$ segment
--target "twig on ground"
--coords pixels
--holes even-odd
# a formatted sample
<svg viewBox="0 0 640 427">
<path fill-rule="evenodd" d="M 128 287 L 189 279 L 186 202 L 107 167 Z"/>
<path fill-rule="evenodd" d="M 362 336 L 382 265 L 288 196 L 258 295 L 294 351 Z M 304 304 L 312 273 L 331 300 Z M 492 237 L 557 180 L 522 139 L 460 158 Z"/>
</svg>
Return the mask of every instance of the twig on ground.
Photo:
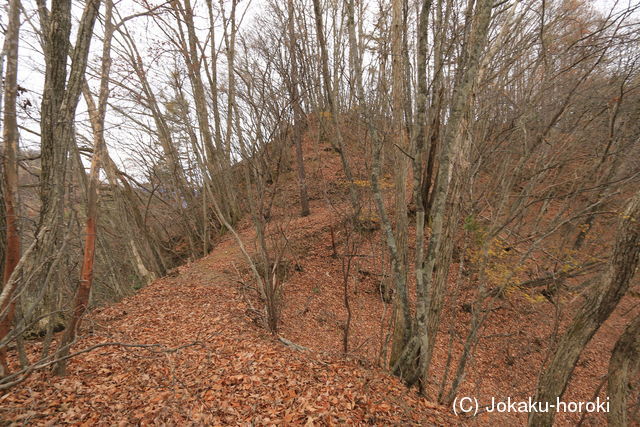
<svg viewBox="0 0 640 427">
<path fill-rule="evenodd" d="M 309 349 L 303 346 L 297 344 L 285 338 L 279 336 L 278 339 L 279 341 L 288 347 L 289 347 L 298 351 L 309 351 Z"/>
</svg>

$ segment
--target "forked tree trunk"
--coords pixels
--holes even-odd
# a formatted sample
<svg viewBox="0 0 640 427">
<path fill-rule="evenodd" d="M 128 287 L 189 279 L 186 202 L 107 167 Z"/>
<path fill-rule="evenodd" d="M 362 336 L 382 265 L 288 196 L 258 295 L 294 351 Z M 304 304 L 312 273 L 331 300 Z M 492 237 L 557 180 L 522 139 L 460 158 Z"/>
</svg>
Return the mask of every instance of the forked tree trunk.
<svg viewBox="0 0 640 427">
<path fill-rule="evenodd" d="M 618 227 L 615 245 L 608 267 L 599 285 L 595 287 L 584 305 L 560 340 L 549 364 L 541 372 L 535 401 L 552 404 L 563 394 L 580 355 L 583 349 L 616 307 L 627 291 L 631 280 L 635 273 L 640 256 L 640 192 L 638 192 L 625 209 Z M 534 412 L 529 415 L 529 426 L 543 427 L 552 425 L 556 413 L 551 409 L 547 412 Z"/>
<path fill-rule="evenodd" d="M 97 109 L 93 103 L 90 94 L 86 98 L 89 102 L 89 113 L 94 139 L 93 153 L 88 180 L 87 193 L 87 211 L 85 244 L 80 279 L 75 296 L 72 314 L 67 323 L 63 337 L 60 342 L 56 356 L 60 361 L 55 365 L 54 370 L 57 375 L 64 375 L 66 371 L 66 357 L 69 353 L 71 345 L 75 339 L 81 320 L 88 306 L 93 277 L 96 237 L 97 215 L 97 206 L 101 158 L 104 145 L 104 123 L 109 92 L 108 82 L 111 64 L 110 52 L 111 48 L 111 41 L 114 30 L 112 19 L 113 5 L 112 0 L 105 0 L 106 4 L 105 13 L 105 32 L 102 55 L 101 80 Z"/>
<path fill-rule="evenodd" d="M 429 214 L 432 231 L 425 257 L 421 292 L 426 299 L 418 304 L 425 304 L 417 314 L 417 337 L 420 343 L 419 374 L 423 392 L 426 386 L 440 321 L 453 245 L 451 240 L 458 218 L 461 185 L 468 169 L 469 140 L 466 136 L 467 122 L 472 106 L 473 88 L 479 72 L 481 54 L 486 44 L 492 13 L 493 2 L 489 0 L 480 0 L 475 5 L 475 10 L 468 16 L 471 21 L 469 37 L 463 52 L 464 60 L 460 60 L 450 113 L 450 118 L 445 129 L 438 174 L 433 192 L 433 205 Z M 405 360 L 409 363 L 418 357 L 410 355 L 414 350 L 408 346 Z"/>
<path fill-rule="evenodd" d="M 46 69 L 41 112 L 41 173 L 40 177 L 41 211 L 37 234 L 33 249 L 23 255 L 19 264 L 23 265 L 20 279 L 16 278 L 15 289 L 20 292 L 31 286 L 41 292 L 45 289 L 54 289 L 48 285 L 58 262 L 62 258 L 64 243 L 62 236 L 64 217 L 64 197 L 66 190 L 67 160 L 70 146 L 73 140 L 75 113 L 83 83 L 94 25 L 99 11 L 100 0 L 87 0 L 77 30 L 75 46 L 71 54 L 71 68 L 67 80 L 67 62 L 70 49 L 71 11 L 71 0 L 60 0 L 52 2 L 51 12 L 44 10 L 44 2 L 39 2 L 40 19 L 42 23 Z"/>
<path fill-rule="evenodd" d="M 216 149 L 209 119 L 209 109 L 206 99 L 206 93 L 201 74 L 201 66 L 203 59 L 198 53 L 199 42 L 194 23 L 193 7 L 190 0 L 184 0 L 184 8 L 176 1 L 171 4 L 176 11 L 176 16 L 182 15 L 186 26 L 188 46 L 184 45 L 185 41 L 181 40 L 182 54 L 187 66 L 189 80 L 192 88 L 199 131 L 206 156 L 206 164 L 202 166 L 204 176 L 208 173 L 212 186 L 221 197 L 227 217 L 231 222 L 235 222 L 239 214 L 233 188 L 229 181 L 230 159 L 223 149 Z M 211 88 L 214 93 L 214 109 L 217 109 L 217 88 Z M 213 72 L 216 72 L 217 53 L 211 59 L 214 68 Z M 215 121 L 216 137 L 218 139 L 219 123 Z M 216 81 L 215 76 L 211 75 L 212 85 Z M 219 120 L 217 110 L 214 116 L 214 120 Z M 205 224 L 207 220 L 205 216 L 203 220 Z"/>
<path fill-rule="evenodd" d="M 428 18 L 432 3 L 432 0 L 423 0 L 420 7 L 417 31 L 417 91 L 416 98 L 415 143 L 413 163 L 413 195 L 416 208 L 416 242 L 414 271 L 416 280 L 416 294 L 417 298 L 416 309 L 416 316 L 426 317 L 426 297 L 424 293 L 423 279 L 424 259 L 424 239 L 425 211 L 423 206 L 420 180 L 422 176 L 422 164 L 424 160 L 426 145 L 427 99 L 428 92 L 427 71 L 427 56 Z M 410 372 L 411 376 L 401 378 L 408 383 L 415 381 L 417 370 L 417 361 L 415 360 L 409 361 L 410 367 L 404 366 L 404 372 Z M 402 353 L 408 346 L 410 337 L 403 340 Z M 393 364 L 401 364 L 401 358 L 393 360 Z"/>
</svg>

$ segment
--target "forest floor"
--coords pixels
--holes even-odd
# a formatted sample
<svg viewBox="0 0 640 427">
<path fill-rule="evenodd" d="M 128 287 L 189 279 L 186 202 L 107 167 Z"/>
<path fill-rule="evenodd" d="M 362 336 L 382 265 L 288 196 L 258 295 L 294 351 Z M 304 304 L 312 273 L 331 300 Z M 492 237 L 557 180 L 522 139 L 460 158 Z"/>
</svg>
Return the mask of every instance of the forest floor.
<svg viewBox="0 0 640 427">
<path fill-rule="evenodd" d="M 135 295 L 108 307 L 94 311 L 84 320 L 83 337 L 73 350 L 78 351 L 105 343 L 142 344 L 148 347 L 136 347 L 116 345 L 101 347 L 75 357 L 69 363 L 67 377 L 56 377 L 44 370 L 35 373 L 26 381 L 0 397 L 0 416 L 7 423 L 56 425 L 66 423 L 83 425 L 176 424 L 235 425 L 325 424 L 330 425 L 353 424 L 452 425 L 456 422 L 446 409 L 428 402 L 379 369 L 361 365 L 362 361 L 312 349 L 298 350 L 288 347 L 252 322 L 236 269 L 245 263 L 235 241 L 230 237 L 222 241 L 209 256 L 178 268 L 177 275 L 159 279 Z M 303 220 L 312 224 L 323 216 L 319 213 Z M 40 350 L 37 343 L 29 347 L 31 355 Z"/>
<path fill-rule="evenodd" d="M 453 264 L 445 311 L 434 357 L 428 400 L 411 391 L 380 367 L 387 358 L 391 307 L 381 299 L 380 284 L 388 269 L 384 243 L 378 228 L 350 235 L 343 222 L 347 208 L 346 186 L 338 157 L 326 144 L 313 143 L 311 133 L 305 145 L 305 159 L 308 169 L 311 216 L 297 217 L 295 177 L 284 178 L 269 226 L 273 236 L 286 235 L 288 270 L 284 284 L 282 319 L 278 337 L 268 333 L 255 318 L 257 305 L 248 266 L 233 237 L 227 233 L 207 257 L 181 266 L 170 276 L 160 278 L 129 298 L 87 314 L 75 352 L 99 346 L 70 360 L 67 377 L 55 377 L 47 370 L 35 371 L 29 379 L 0 396 L 0 419 L 9 424 L 57 425 L 61 424 L 96 425 L 162 424 L 177 425 L 329 425 L 360 424 L 389 425 L 526 425 L 526 414 L 494 414 L 481 410 L 477 417 L 455 417 L 450 408 L 433 403 L 445 371 L 454 373 L 471 320 L 470 308 L 478 288 L 472 272 Z M 537 295 L 515 292 L 498 299 L 482 331 L 482 337 L 469 364 L 458 396 L 476 397 L 483 406 L 495 399 L 526 399 L 534 394 L 537 376 L 559 331 L 570 321 L 572 310 L 555 319 L 555 305 Z M 639 300 L 637 296 L 627 296 L 583 352 L 563 400 L 588 402 L 605 395 L 604 379 L 614 341 L 632 317 Z M 346 357 L 343 351 L 346 312 L 344 302 L 345 253 L 354 252 L 347 282 L 352 317 Z M 254 253 L 255 230 L 246 218 L 237 228 L 250 253 Z M 583 414 L 559 414 L 556 425 L 576 425 Z M 376 222 L 375 210 L 369 200 L 362 210 L 361 219 Z M 602 425 L 605 421 L 602 414 L 585 416 L 583 425 Z M 30 342 L 27 348 L 33 360 L 40 349 L 39 342 Z M 576 306 L 583 298 L 577 293 L 566 306 Z M 304 348 L 299 350 L 283 344 L 281 337 Z M 354 175 L 366 178 L 365 166 Z M 451 349 L 450 367 L 445 366 Z"/>
</svg>

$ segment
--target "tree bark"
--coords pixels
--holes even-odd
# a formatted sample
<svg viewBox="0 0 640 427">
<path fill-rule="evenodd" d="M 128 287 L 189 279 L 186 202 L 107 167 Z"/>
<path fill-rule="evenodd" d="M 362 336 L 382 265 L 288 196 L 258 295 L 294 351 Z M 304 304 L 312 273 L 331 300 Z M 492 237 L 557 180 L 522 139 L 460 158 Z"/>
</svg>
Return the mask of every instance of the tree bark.
<svg viewBox="0 0 640 427">
<path fill-rule="evenodd" d="M 608 414 L 608 421 L 610 426 L 628 426 L 627 409 L 627 396 L 629 388 L 629 382 L 636 374 L 640 366 L 640 315 L 638 315 L 627 327 L 616 343 L 610 361 L 608 373 L 608 396 L 610 400 L 610 411 Z"/>
<path fill-rule="evenodd" d="M 87 309 L 93 280 L 93 276 L 95 253 L 99 180 L 99 175 L 104 144 L 104 125 L 109 89 L 109 79 L 111 63 L 111 41 L 114 30 L 112 19 L 113 5 L 112 0 L 105 0 L 106 4 L 105 11 L 104 38 L 102 54 L 101 81 L 97 108 L 93 103 L 89 93 L 89 114 L 94 137 L 93 153 L 88 180 L 87 193 L 87 211 L 85 243 L 80 280 L 76 291 L 72 313 L 67 323 L 63 337 L 59 345 L 56 358 L 61 359 L 54 367 L 54 372 L 58 375 L 66 375 L 66 357 L 69 353 L 71 345 L 75 339 L 79 328 L 81 319 Z"/>
<path fill-rule="evenodd" d="M 640 192 L 638 192 L 625 209 L 618 227 L 615 247 L 607 269 L 600 284 L 593 290 L 588 299 L 560 340 L 548 366 L 541 371 L 535 402 L 552 403 L 563 394 L 580 355 L 583 349 L 600 327 L 608 318 L 628 290 L 631 279 L 634 275 L 640 258 Z M 530 413 L 528 425 L 532 427 L 552 425 L 556 411 Z"/>
<path fill-rule="evenodd" d="M 472 106 L 473 87 L 479 71 L 481 54 L 486 44 L 493 4 L 492 0 L 481 0 L 476 3 L 475 11 L 472 15 L 471 31 L 463 53 L 465 59 L 460 61 L 457 77 L 458 83 L 455 88 L 450 113 L 450 118 L 446 126 L 437 179 L 433 195 L 433 205 L 429 216 L 432 230 L 424 265 L 422 294 L 426 296 L 427 313 L 418 314 L 417 323 L 421 342 L 420 357 L 420 373 L 423 390 L 426 385 L 440 320 L 451 256 L 452 246 L 453 230 L 458 220 L 459 201 L 459 191 L 468 167 L 469 140 L 465 135 L 468 117 Z"/>
<path fill-rule="evenodd" d="M 404 152 L 409 152 L 404 118 L 405 80 L 405 56 L 403 48 L 406 29 L 403 21 L 404 0 L 392 0 L 392 29 L 391 33 L 392 51 L 392 117 L 393 133 L 396 146 L 391 148 L 394 165 L 395 215 L 396 222 L 395 235 L 398 254 L 398 259 L 393 261 L 399 263 L 399 272 L 402 277 L 395 277 L 394 320 L 394 327 L 390 361 L 391 366 L 395 364 L 407 343 L 410 337 L 411 328 L 410 324 L 411 320 L 409 309 L 407 285 L 407 247 L 408 225 L 406 191 L 407 171 L 408 160 Z"/>
<path fill-rule="evenodd" d="M 7 70 L 4 83 L 4 97 L 5 101 L 3 134 L 4 148 L 3 164 L 4 170 L 4 199 L 6 230 L 6 242 L 3 278 L 3 287 L 7 284 L 20 258 L 20 238 L 18 230 L 17 209 L 18 174 L 18 136 L 16 112 L 18 59 L 20 16 L 20 0 L 11 0 L 9 4 L 9 21 L 5 36 L 7 63 Z M 12 326 L 15 309 L 16 300 L 11 294 L 5 305 L 0 305 L 0 340 L 8 334 Z M 8 374 L 9 368 L 6 356 L 6 347 L 0 347 L 0 378 Z"/>
<path fill-rule="evenodd" d="M 74 134 L 74 119 L 80 93 L 84 80 L 84 75 L 95 22 L 100 4 L 100 0 L 88 0 L 85 5 L 76 36 L 76 42 L 71 57 L 71 68 L 67 79 L 67 58 L 70 50 L 71 0 L 52 1 L 52 12 L 45 11 L 43 4 L 39 5 L 43 30 L 45 61 L 45 83 L 41 111 L 41 172 L 40 181 L 41 211 L 33 249 L 25 253 L 20 260 L 23 266 L 22 276 L 15 278 L 15 290 L 33 284 L 41 289 L 47 289 L 56 261 L 60 256 L 59 250 L 63 244 L 61 237 L 63 228 L 66 169 L 68 153 Z"/>
<path fill-rule="evenodd" d="M 306 216 L 310 213 L 302 146 L 302 142 L 304 123 L 304 112 L 301 105 L 301 101 L 298 88 L 299 83 L 298 70 L 296 34 L 295 31 L 295 12 L 293 0 L 288 0 L 288 33 L 289 37 L 288 44 L 289 51 L 290 71 L 289 90 L 294 113 L 293 136 L 295 146 L 296 154 L 297 173 L 300 198 L 301 212 L 302 217 Z"/>
<path fill-rule="evenodd" d="M 357 216 L 360 208 L 358 195 L 355 186 L 351 168 L 344 147 L 343 139 L 337 116 L 338 112 L 336 104 L 329 71 L 329 61 L 321 9 L 320 0 L 313 0 L 313 4 L 316 29 L 316 35 L 320 48 L 322 76 L 325 98 L 329 108 L 331 116 L 331 120 L 336 139 L 336 144 L 339 153 L 344 173 L 349 183 L 349 190 L 353 211 L 353 217 Z"/>
<path fill-rule="evenodd" d="M 233 113 L 236 108 L 235 91 L 235 71 L 234 67 L 235 57 L 236 33 L 237 32 L 236 23 L 236 9 L 238 0 L 231 0 L 231 9 L 229 18 L 224 17 L 225 21 L 224 30 L 224 35 L 227 57 L 227 73 L 228 77 L 227 100 L 227 119 L 226 124 L 225 147 L 226 153 L 230 162 L 232 148 L 231 143 L 231 139 L 233 131 Z M 224 5 L 223 0 L 220 0 L 221 9 L 224 11 Z M 230 25 L 230 29 L 226 28 Z"/>
<path fill-rule="evenodd" d="M 211 184 L 215 186 L 217 192 L 222 196 L 223 204 L 227 217 L 232 223 L 236 220 L 239 214 L 237 209 L 235 197 L 227 175 L 230 164 L 229 157 L 225 155 L 224 150 L 216 150 L 209 120 L 209 109 L 205 96 L 205 89 L 201 75 L 201 59 L 198 53 L 198 40 L 194 23 L 193 10 L 190 0 L 185 0 L 182 8 L 177 0 L 172 3 L 177 15 L 181 14 L 184 19 L 187 31 L 188 46 L 182 46 L 182 53 L 186 63 L 189 78 L 193 92 L 193 96 L 200 135 L 205 149 L 206 159 L 204 174 L 208 173 L 211 179 Z M 215 88 L 215 96 L 213 101 L 217 103 L 217 88 Z M 215 70 L 216 57 L 211 58 Z M 212 83 L 216 80 L 212 75 Z"/>
</svg>

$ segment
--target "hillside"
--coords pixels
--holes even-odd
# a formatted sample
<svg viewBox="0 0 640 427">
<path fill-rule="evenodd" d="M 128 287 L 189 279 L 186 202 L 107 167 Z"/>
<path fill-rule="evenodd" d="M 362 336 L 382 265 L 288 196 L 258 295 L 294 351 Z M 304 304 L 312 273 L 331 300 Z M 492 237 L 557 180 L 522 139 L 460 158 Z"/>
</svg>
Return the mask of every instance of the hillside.
<svg viewBox="0 0 640 427">
<path fill-rule="evenodd" d="M 635 2 L 507 0 L 381 0 L 377 2 L 314 0 L 205 1 L 7 0 L 1 8 L 0 180 L 0 424 L 47 425 L 527 425 L 531 427 L 640 424 L 640 176 L 640 6 Z"/>
<path fill-rule="evenodd" d="M 317 128 L 310 129 L 303 149 L 310 173 L 311 216 L 299 218 L 287 203 L 276 203 L 270 223 L 274 230 L 284 230 L 288 240 L 282 321 L 277 338 L 264 330 L 246 261 L 229 232 L 206 257 L 184 265 L 118 303 L 94 311 L 86 318 L 80 339 L 73 351 L 91 350 L 73 357 L 67 378 L 54 377 L 46 370 L 40 370 L 0 398 L 1 416 L 5 421 L 34 424 L 208 424 L 249 424 L 253 425 L 312 424 L 440 425 L 524 423 L 523 415 L 482 413 L 475 418 L 455 417 L 450 410 L 425 399 L 379 368 L 385 357 L 391 306 L 382 300 L 380 285 L 384 270 L 379 231 L 374 214 L 369 211 L 371 227 L 359 233 L 358 253 L 362 255 L 353 266 L 349 276 L 349 299 L 353 316 L 347 357 L 342 352 L 345 319 L 343 270 L 345 229 L 341 228 L 346 201 L 338 156 L 327 143 L 317 143 Z M 547 301 L 512 293 L 503 299 L 489 318 L 459 395 L 471 395 L 488 404 L 492 397 L 526 398 L 533 393 L 553 324 L 547 321 L 555 307 Z M 629 320 L 637 298 L 627 297 L 583 353 L 565 399 L 592 401 L 595 386 L 601 383 L 616 334 Z M 470 314 L 466 308 L 473 300 L 473 282 L 467 280 L 457 296 L 442 322 L 434 371 L 434 391 L 443 372 L 452 333 L 456 334 L 452 349 L 455 359 L 463 348 L 459 338 L 467 332 Z M 293 170 L 282 175 L 281 200 L 291 200 L 296 190 Z M 237 228 L 244 243 L 252 249 L 256 230 L 247 218 Z M 574 415 L 559 414 L 559 425 L 571 425 L 579 419 Z M 451 287 L 458 281 L 458 263 L 452 268 Z M 37 341 L 28 345 L 31 356 L 41 350 Z M 332 190 L 333 204 L 325 197 Z M 600 418 L 590 417 L 587 421 L 597 423 Z"/>
<path fill-rule="evenodd" d="M 336 332 L 342 308 L 336 283 L 335 260 L 327 260 L 327 229 L 334 221 L 324 201 L 314 201 L 310 217 L 288 219 L 287 233 L 297 251 L 291 254 L 304 272 L 293 272 L 285 290 L 285 311 L 281 336 L 307 348 L 298 349 L 285 345 L 253 321 L 242 281 L 247 272 L 246 262 L 230 234 L 220 241 L 208 256 L 178 268 L 169 276 L 160 279 L 119 303 L 93 311 L 85 320 L 81 338 L 73 351 L 96 348 L 73 358 L 66 378 L 53 377 L 46 369 L 36 372 L 26 381 L 0 397 L 0 415 L 5 421 L 40 425 L 66 423 L 91 425 L 98 424 L 162 423 L 271 425 L 276 424 L 379 424 L 451 425 L 457 422 L 446 409 L 427 401 L 378 368 L 366 357 L 377 322 L 379 299 L 361 284 L 355 292 L 354 354 L 345 358 L 340 355 Z M 239 231 L 244 241 L 249 242 L 256 235 L 249 221 L 243 221 Z M 336 174 L 335 153 L 323 152 L 322 166 Z M 37 354 L 41 347 L 35 341 L 28 346 L 30 356 Z M 366 311 L 371 315 L 359 319 L 359 314 Z M 307 146 L 311 158 L 312 144 Z"/>
<path fill-rule="evenodd" d="M 205 424 L 209 425 L 246 423 L 260 425 L 291 423 L 388 423 L 442 424 L 450 418 L 443 409 L 434 407 L 407 390 L 396 380 L 377 370 L 364 369 L 355 362 L 312 351 L 299 351 L 288 348 L 251 323 L 245 314 L 246 307 L 231 275 L 223 271 L 238 262 L 238 253 L 232 241 L 225 241 L 208 257 L 181 268 L 177 276 L 160 279 L 136 295 L 110 307 L 94 312 L 87 321 L 86 335 L 78 346 L 77 350 L 106 342 L 157 344 L 147 348 L 103 347 L 75 358 L 67 378 L 53 378 L 47 373 L 35 373 L 29 381 L 2 397 L 2 417 L 7 421 L 38 424 L 125 424 L 136 423 Z"/>
</svg>

